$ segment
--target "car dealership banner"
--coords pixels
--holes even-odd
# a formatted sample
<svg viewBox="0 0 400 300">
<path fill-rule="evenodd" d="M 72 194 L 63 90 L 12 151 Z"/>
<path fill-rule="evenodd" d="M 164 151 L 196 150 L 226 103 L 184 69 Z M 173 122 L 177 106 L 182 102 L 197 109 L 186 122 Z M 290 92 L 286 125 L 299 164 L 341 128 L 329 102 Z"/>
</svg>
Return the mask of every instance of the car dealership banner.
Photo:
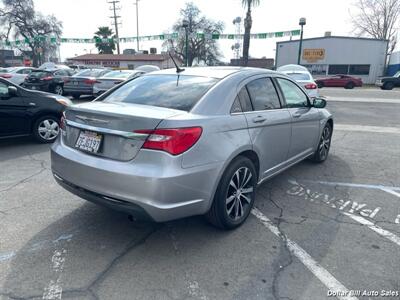
<svg viewBox="0 0 400 300">
<path fill-rule="evenodd" d="M 98 43 L 117 42 L 117 38 L 108 38 L 104 39 L 96 38 L 63 38 L 48 36 L 37 36 L 35 37 L 12 41 L 6 40 L 0 40 L 0 46 L 7 46 L 12 47 L 19 46 L 23 46 L 30 43 L 41 42 L 49 42 L 54 44 L 67 43 Z M 293 30 L 289 31 L 285 31 L 251 34 L 250 39 L 260 39 L 275 38 L 296 36 L 300 35 L 300 30 Z M 219 34 L 191 33 L 199 38 L 219 40 L 227 40 L 243 39 L 243 34 L 238 35 L 234 34 Z M 178 33 L 173 33 L 171 34 L 165 34 L 145 36 L 140 36 L 138 41 L 168 40 L 177 39 L 178 37 Z M 135 37 L 118 38 L 120 43 L 136 42 L 137 38 Z"/>
</svg>

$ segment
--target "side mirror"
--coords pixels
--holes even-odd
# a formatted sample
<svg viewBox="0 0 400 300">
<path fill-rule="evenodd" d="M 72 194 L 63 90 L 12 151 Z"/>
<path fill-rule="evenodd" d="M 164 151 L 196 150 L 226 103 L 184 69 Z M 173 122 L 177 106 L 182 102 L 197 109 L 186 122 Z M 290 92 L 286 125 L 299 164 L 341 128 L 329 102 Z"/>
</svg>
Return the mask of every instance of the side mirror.
<svg viewBox="0 0 400 300">
<path fill-rule="evenodd" d="M 316 108 L 325 108 L 327 104 L 326 100 L 322 98 L 315 98 L 314 97 L 312 106 Z"/>
<path fill-rule="evenodd" d="M 9 97 L 12 97 L 17 96 L 18 92 L 18 89 L 14 86 L 8 86 L 8 93 Z"/>
</svg>

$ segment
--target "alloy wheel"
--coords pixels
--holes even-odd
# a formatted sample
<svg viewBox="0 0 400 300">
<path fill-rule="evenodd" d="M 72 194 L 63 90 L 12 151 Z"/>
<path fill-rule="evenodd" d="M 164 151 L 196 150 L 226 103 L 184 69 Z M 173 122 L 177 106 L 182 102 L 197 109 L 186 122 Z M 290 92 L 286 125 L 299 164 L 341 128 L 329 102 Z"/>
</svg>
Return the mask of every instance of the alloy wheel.
<svg viewBox="0 0 400 300">
<path fill-rule="evenodd" d="M 329 126 L 325 126 L 325 127 L 323 130 L 323 132 L 321 137 L 321 141 L 319 146 L 319 150 L 320 157 L 322 160 L 326 159 L 327 156 L 329 151 L 331 139 L 331 130 Z"/>
<path fill-rule="evenodd" d="M 56 86 L 55 89 L 55 93 L 59 95 L 62 95 L 63 93 L 63 88 L 60 86 Z"/>
<path fill-rule="evenodd" d="M 38 127 L 38 133 L 40 137 L 47 141 L 49 141 L 53 140 L 58 136 L 59 132 L 59 127 L 58 123 L 54 120 L 50 119 L 46 119 L 42 121 L 41 121 Z"/>
<path fill-rule="evenodd" d="M 232 219 L 236 221 L 247 215 L 247 210 L 249 210 L 251 206 L 253 191 L 254 193 L 253 181 L 251 180 L 253 176 L 249 168 L 245 167 L 240 167 L 234 174 L 230 180 L 226 198 L 226 212 L 228 216 Z"/>
</svg>

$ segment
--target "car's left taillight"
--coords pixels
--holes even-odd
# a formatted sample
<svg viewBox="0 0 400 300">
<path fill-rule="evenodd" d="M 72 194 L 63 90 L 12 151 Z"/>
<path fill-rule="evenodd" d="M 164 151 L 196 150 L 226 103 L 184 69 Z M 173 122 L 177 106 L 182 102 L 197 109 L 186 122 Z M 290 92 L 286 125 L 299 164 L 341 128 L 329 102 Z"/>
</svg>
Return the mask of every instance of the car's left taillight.
<svg viewBox="0 0 400 300">
<path fill-rule="evenodd" d="M 147 149 L 163 151 L 167 152 L 173 155 L 179 155 L 193 147 L 199 139 L 202 133 L 202 127 L 191 127 L 187 128 L 181 128 L 146 130 L 135 130 L 134 133 L 149 134 L 146 140 L 142 146 L 143 149 Z"/>
<path fill-rule="evenodd" d="M 1 74 L 0 77 L 7 79 L 12 78 L 12 75 L 10 74 L 4 73 L 6 74 Z"/>
<path fill-rule="evenodd" d="M 317 85 L 314 83 L 309 83 L 303 86 L 307 89 L 317 89 Z"/>
</svg>

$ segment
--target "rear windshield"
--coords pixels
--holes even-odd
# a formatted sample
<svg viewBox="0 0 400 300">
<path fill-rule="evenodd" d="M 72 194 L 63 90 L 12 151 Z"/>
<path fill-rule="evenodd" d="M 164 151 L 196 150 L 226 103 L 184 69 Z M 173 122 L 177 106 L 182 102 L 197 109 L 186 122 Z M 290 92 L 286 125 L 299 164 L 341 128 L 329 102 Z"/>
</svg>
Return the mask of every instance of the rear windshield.
<svg viewBox="0 0 400 300">
<path fill-rule="evenodd" d="M 107 77 L 114 78 L 127 78 L 131 75 L 136 73 L 135 72 L 123 71 L 113 71 L 111 72 L 110 72 L 104 75 Z"/>
<path fill-rule="evenodd" d="M 307 81 L 311 79 L 309 75 L 305 73 L 286 73 L 288 76 L 297 81 Z"/>
<path fill-rule="evenodd" d="M 212 87 L 219 79 L 194 76 L 174 75 L 147 75 L 133 80 L 122 86 L 104 99 L 105 102 L 121 102 L 155 106 L 181 110 L 186 111 L 190 111 L 210 87 Z"/>
<path fill-rule="evenodd" d="M 30 77 L 36 77 L 41 78 L 46 76 L 50 76 L 53 74 L 50 72 L 41 70 L 39 71 L 32 71 L 29 76 Z"/>
<path fill-rule="evenodd" d="M 107 70 L 97 69 L 87 69 L 82 71 L 81 71 L 75 74 L 74 75 L 74 76 L 79 77 L 79 76 L 90 77 L 98 77 L 108 72 L 105 71 Z"/>
</svg>

